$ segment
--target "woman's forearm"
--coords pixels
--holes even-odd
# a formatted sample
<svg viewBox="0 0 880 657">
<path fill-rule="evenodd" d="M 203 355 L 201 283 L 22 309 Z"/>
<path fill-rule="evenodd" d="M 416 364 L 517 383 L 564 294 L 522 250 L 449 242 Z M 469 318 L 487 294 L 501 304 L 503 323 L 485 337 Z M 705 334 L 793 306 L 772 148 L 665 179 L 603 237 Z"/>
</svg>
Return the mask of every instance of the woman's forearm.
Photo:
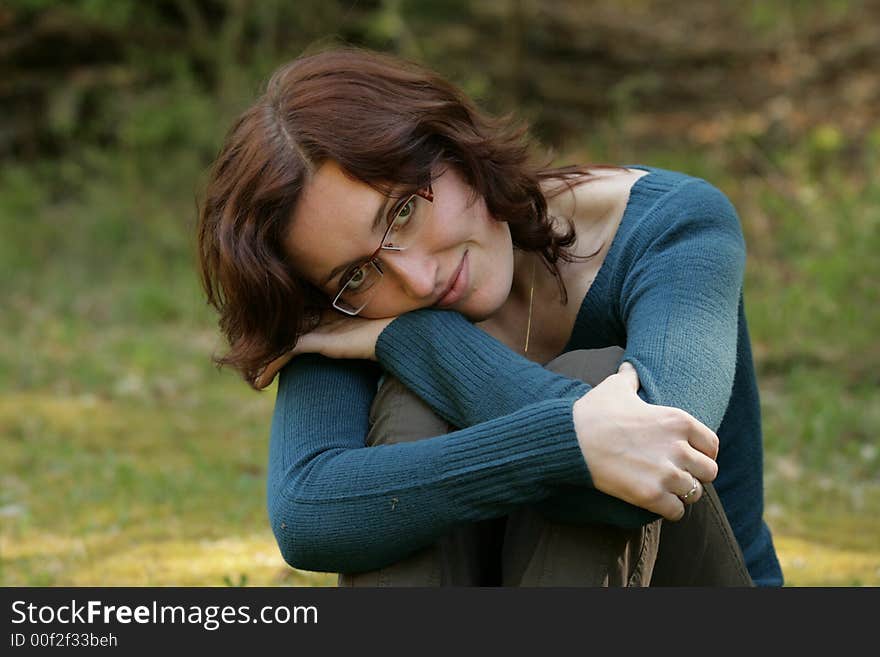
<svg viewBox="0 0 880 657">
<path fill-rule="evenodd" d="M 554 373 L 514 352 L 456 312 L 426 309 L 408 313 L 397 318 L 380 334 L 376 347 L 376 356 L 380 363 L 427 403 L 442 417 L 455 426 L 466 427 L 514 412 L 528 404 L 547 399 L 578 399 L 591 389 L 585 382 Z"/>
</svg>

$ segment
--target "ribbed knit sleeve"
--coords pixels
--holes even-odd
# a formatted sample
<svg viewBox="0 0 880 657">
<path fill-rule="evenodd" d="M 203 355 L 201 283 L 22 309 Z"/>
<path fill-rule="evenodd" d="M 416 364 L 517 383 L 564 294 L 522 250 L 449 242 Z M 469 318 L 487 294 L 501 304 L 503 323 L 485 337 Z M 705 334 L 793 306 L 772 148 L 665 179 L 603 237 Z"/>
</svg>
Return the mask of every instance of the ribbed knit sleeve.
<svg viewBox="0 0 880 657">
<path fill-rule="evenodd" d="M 650 403 L 681 408 L 714 430 L 719 428 L 730 400 L 736 366 L 739 307 L 745 263 L 745 246 L 738 217 L 726 196 L 704 181 L 692 180 L 665 205 L 661 205 L 643 222 L 645 233 L 633 236 L 625 245 L 633 252 L 625 256 L 610 282 L 626 332 L 626 360 L 633 364 L 639 374 L 643 398 Z"/>
<path fill-rule="evenodd" d="M 267 492 L 269 518 L 283 556 L 290 565 L 312 571 L 354 572 L 386 566 L 435 541 L 458 523 L 502 516 L 521 504 L 537 502 L 550 494 L 552 486 L 581 481 L 588 476 L 572 423 L 572 399 L 539 401 L 499 418 L 438 437 L 407 443 L 365 447 L 369 408 L 376 390 L 377 372 L 374 364 L 357 361 L 330 360 L 314 354 L 295 358 L 281 373 L 271 431 Z"/>
<path fill-rule="evenodd" d="M 516 411 L 526 405 L 540 400 L 569 398 L 575 400 L 589 392 L 590 385 L 554 373 L 516 353 L 456 312 L 431 309 L 423 309 L 399 316 L 380 334 L 376 347 L 376 356 L 380 363 L 411 390 L 425 400 L 437 413 L 454 426 L 465 427 Z"/>
</svg>

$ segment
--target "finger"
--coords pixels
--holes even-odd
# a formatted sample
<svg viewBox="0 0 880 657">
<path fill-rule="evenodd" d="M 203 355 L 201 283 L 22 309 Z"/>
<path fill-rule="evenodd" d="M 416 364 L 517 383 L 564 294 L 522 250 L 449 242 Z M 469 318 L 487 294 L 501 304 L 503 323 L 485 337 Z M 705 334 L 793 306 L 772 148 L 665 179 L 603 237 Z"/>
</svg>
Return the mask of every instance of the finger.
<svg viewBox="0 0 880 657">
<path fill-rule="evenodd" d="M 255 382 L 257 388 L 262 389 L 268 386 L 274 379 L 277 373 L 281 369 L 291 360 L 295 353 L 293 349 L 269 363 L 257 378 Z"/>
<path fill-rule="evenodd" d="M 665 495 L 655 511 L 671 522 L 676 522 L 682 519 L 685 513 L 685 505 L 678 496 L 673 493 Z"/>
<path fill-rule="evenodd" d="M 682 472 L 682 483 L 677 486 L 676 493 L 683 504 L 688 505 L 696 503 L 702 495 L 703 491 L 703 486 L 699 480 L 688 472 Z"/>
<path fill-rule="evenodd" d="M 637 371 L 629 362 L 625 361 L 620 364 L 618 369 L 618 373 L 626 384 L 631 387 L 634 392 L 638 392 L 640 384 Z"/>
<path fill-rule="evenodd" d="M 264 389 L 271 384 L 275 377 L 275 372 L 270 372 L 265 370 L 259 375 L 258 375 L 255 381 L 255 387 L 260 390 Z"/>
<path fill-rule="evenodd" d="M 693 447 L 712 459 L 716 459 L 718 454 L 719 444 L 719 440 L 717 434 L 704 424 L 698 420 L 694 419 L 688 435 L 689 442 Z"/>
<path fill-rule="evenodd" d="M 718 470 L 717 462 L 701 453 L 691 449 L 684 462 L 679 464 L 681 468 L 701 481 L 705 481 L 709 482 L 714 481 L 717 476 Z"/>
</svg>

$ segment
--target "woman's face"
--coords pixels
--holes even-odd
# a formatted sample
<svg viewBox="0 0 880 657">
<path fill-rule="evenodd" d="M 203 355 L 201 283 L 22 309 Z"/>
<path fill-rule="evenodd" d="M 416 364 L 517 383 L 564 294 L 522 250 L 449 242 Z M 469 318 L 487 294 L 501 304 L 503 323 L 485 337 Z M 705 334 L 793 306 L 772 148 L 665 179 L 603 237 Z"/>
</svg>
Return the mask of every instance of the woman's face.
<svg viewBox="0 0 880 657">
<path fill-rule="evenodd" d="M 448 167 L 432 184 L 433 202 L 420 201 L 417 232 L 404 251 L 382 250 L 376 255 L 383 273 L 369 302 L 360 313 L 361 317 L 376 318 L 396 316 L 415 309 L 435 306 L 459 311 L 474 322 L 484 320 L 500 308 L 510 293 L 514 262 L 512 242 L 508 225 L 491 217 L 482 198 L 473 199 L 472 190 L 454 169 Z M 378 247 L 388 225 L 388 214 L 398 196 L 415 190 L 396 190 L 390 200 L 368 185 L 350 178 L 334 161 L 322 164 L 304 189 L 293 215 L 285 246 L 298 272 L 333 299 L 339 290 L 346 272 L 369 257 Z"/>
</svg>

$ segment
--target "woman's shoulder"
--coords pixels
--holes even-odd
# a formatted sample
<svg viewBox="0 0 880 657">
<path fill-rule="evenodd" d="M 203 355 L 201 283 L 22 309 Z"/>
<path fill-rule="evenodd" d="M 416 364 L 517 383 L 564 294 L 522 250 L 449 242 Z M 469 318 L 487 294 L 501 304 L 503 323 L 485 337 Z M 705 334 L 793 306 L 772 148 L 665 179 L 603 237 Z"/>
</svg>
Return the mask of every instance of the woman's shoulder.
<svg viewBox="0 0 880 657">
<path fill-rule="evenodd" d="M 644 219 L 658 219 L 664 224 L 673 221 L 687 221 L 696 217 L 738 221 L 735 209 L 725 193 L 707 180 L 684 172 L 643 165 L 623 165 L 619 166 L 584 167 L 585 177 L 573 187 L 573 194 L 561 194 L 553 199 L 553 208 L 559 215 L 571 217 L 582 231 L 593 233 L 597 231 L 600 225 L 611 229 L 612 235 L 621 221 L 639 223 Z M 607 235 L 609 230 L 601 230 Z"/>
<path fill-rule="evenodd" d="M 624 165 L 617 167 L 584 168 L 591 175 L 575 187 L 573 195 L 562 195 L 554 200 L 554 210 L 573 219 L 583 249 L 592 254 L 600 244 L 609 245 L 613 241 L 646 240 L 679 227 L 698 230 L 720 222 L 738 230 L 739 220 L 735 209 L 725 193 L 707 180 L 683 172 L 642 165 Z"/>
<path fill-rule="evenodd" d="M 627 169 L 643 172 L 644 176 L 633 186 L 633 191 L 639 196 L 638 200 L 652 209 L 665 211 L 665 213 L 684 220 L 694 216 L 726 218 L 737 218 L 737 213 L 728 196 L 718 187 L 706 179 L 683 172 L 641 165 L 628 165 Z"/>
<path fill-rule="evenodd" d="M 683 172 L 641 165 L 627 165 L 624 170 L 641 174 L 633 181 L 631 173 L 620 180 L 630 179 L 625 202 L 614 238 L 617 248 L 613 248 L 612 258 L 625 256 L 634 257 L 660 240 L 665 244 L 683 240 L 699 240 L 702 236 L 711 241 L 722 239 L 742 249 L 742 229 L 736 209 L 723 191 L 705 179 Z"/>
<path fill-rule="evenodd" d="M 656 258 L 658 262 L 677 267 L 678 258 L 670 256 L 675 253 L 691 259 L 697 253 L 711 253 L 713 259 L 741 262 L 745 255 L 745 241 L 738 213 L 727 195 L 715 185 L 705 179 L 685 173 L 652 167 L 637 167 L 648 172 L 633 185 L 626 212 L 620 225 L 612 257 L 618 261 L 647 262 L 644 258 Z"/>
</svg>

